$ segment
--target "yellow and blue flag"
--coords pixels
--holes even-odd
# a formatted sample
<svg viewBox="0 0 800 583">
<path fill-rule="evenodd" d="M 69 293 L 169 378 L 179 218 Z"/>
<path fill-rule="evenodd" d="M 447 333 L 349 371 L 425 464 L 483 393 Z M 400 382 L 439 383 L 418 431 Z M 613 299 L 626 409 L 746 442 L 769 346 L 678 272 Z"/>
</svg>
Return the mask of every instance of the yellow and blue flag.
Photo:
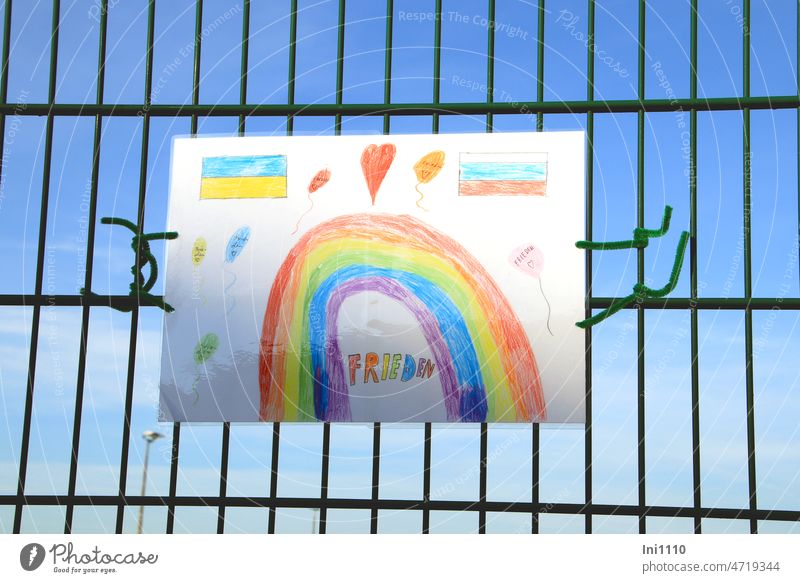
<svg viewBox="0 0 800 583">
<path fill-rule="evenodd" d="M 263 155 L 261 156 L 239 156 L 207 157 L 202 160 L 200 199 L 265 198 L 283 198 L 287 197 L 286 184 L 286 155 Z"/>
</svg>

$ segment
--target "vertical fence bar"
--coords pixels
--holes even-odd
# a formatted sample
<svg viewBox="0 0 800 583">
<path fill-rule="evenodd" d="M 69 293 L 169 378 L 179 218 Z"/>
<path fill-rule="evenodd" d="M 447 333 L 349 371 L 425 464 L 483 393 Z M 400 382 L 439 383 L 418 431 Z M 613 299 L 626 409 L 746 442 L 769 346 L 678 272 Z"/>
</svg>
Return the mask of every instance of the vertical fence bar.
<svg viewBox="0 0 800 583">
<path fill-rule="evenodd" d="M 486 509 L 487 491 L 488 437 L 488 423 L 480 423 L 480 445 L 479 478 L 479 534 L 486 534 Z"/>
<path fill-rule="evenodd" d="M 269 499 L 270 501 L 268 516 L 268 534 L 274 534 L 276 525 L 277 495 L 279 468 L 280 436 L 280 422 L 273 422 Z M 291 5 L 289 40 L 288 75 L 287 84 L 287 103 L 293 104 L 295 100 L 297 38 L 297 22 L 298 0 L 292 0 Z M 294 117 L 290 115 L 287 119 L 286 134 L 293 135 Z"/>
<path fill-rule="evenodd" d="M 131 328 L 131 335 L 128 340 L 128 368 L 125 383 L 125 401 L 122 426 L 122 443 L 120 447 L 119 482 L 117 490 L 121 502 L 117 505 L 116 523 L 113 531 L 121 535 L 124 526 L 125 518 L 125 491 L 128 481 L 128 459 L 130 455 L 131 427 L 131 412 L 133 408 L 133 388 L 134 368 L 133 363 L 136 346 L 135 326 Z M 101 40 L 100 47 L 101 59 L 105 54 L 105 37 L 108 26 L 108 0 L 103 0 L 100 17 L 100 28 Z M 102 104 L 103 94 L 100 90 L 100 76 L 98 71 L 98 81 L 97 102 Z M 98 151 L 95 158 L 95 162 L 99 173 L 100 152 Z M 92 180 L 96 181 L 95 171 L 92 167 Z M 90 221 L 89 228 L 93 228 L 94 221 Z M 88 285 L 87 291 L 91 290 Z M 94 130 L 97 132 L 97 125 Z"/>
<path fill-rule="evenodd" d="M 250 0 L 244 0 L 242 15 L 242 41 L 241 48 L 242 54 L 241 65 L 239 71 L 239 105 L 245 105 L 247 102 L 247 77 L 248 61 L 250 57 Z M 245 122 L 247 117 L 243 112 L 239 116 L 239 135 L 243 137 L 245 128 Z"/>
<path fill-rule="evenodd" d="M 585 423 L 584 438 L 585 442 L 584 459 L 585 464 L 584 473 L 584 525 L 586 534 L 591 534 L 592 528 L 592 433 L 592 338 L 591 327 L 587 327 L 585 333 Z M 593 212 L 594 112 L 587 112 L 586 189 L 586 219 L 585 232 L 586 240 L 592 241 L 593 235 Z M 589 0 L 588 6 L 587 55 L 587 101 L 594 101 L 594 54 L 595 18 L 595 0 Z M 592 250 L 586 250 L 585 282 L 586 292 L 585 317 L 591 317 L 590 301 L 592 294 Z"/>
<path fill-rule="evenodd" d="M 0 100 L 3 104 L 8 102 L 8 82 L 10 63 L 10 46 L 11 26 L 12 0 L 6 0 L 4 10 L 3 24 L 2 69 L 0 72 Z M 6 148 L 5 135 L 6 115 L 0 115 L 0 193 L 4 193 L 5 182 L 3 178 L 4 165 L 6 158 L 5 154 Z M 13 532 L 19 532 L 16 520 L 16 510 L 15 513 L 15 521 L 13 527 Z M 27 419 L 31 419 L 28 415 Z"/>
<path fill-rule="evenodd" d="M 385 59 L 384 66 L 385 70 L 384 77 L 384 104 L 388 105 L 391 101 L 392 54 L 393 34 L 393 0 L 387 0 L 385 42 Z M 387 112 L 383 117 L 383 134 L 390 134 L 390 116 Z"/>
<path fill-rule="evenodd" d="M 540 424 L 535 422 L 532 426 L 532 468 L 531 472 L 532 488 L 532 500 L 533 510 L 531 528 L 532 534 L 537 534 L 539 530 L 540 481 Z M 545 0 L 539 0 L 537 26 L 537 100 L 540 104 L 544 99 L 544 47 L 545 25 Z M 536 131 L 543 131 L 543 113 L 539 111 L 536 118 Z"/>
<path fill-rule="evenodd" d="M 199 93 L 201 69 L 202 30 L 203 10 L 203 0 L 196 0 L 195 26 L 193 64 L 193 76 L 192 105 L 199 105 Z M 198 118 L 197 113 L 191 116 L 191 133 L 193 137 L 197 135 Z"/>
<path fill-rule="evenodd" d="M 222 435 L 220 465 L 220 473 L 219 496 L 221 501 L 218 511 L 217 533 L 221 535 L 224 531 L 228 474 L 230 440 L 230 422 L 223 422 L 222 427 Z M 241 52 L 240 79 L 240 93 L 239 100 L 241 106 L 247 102 L 247 82 L 249 47 L 250 0 L 244 0 L 243 9 Z M 245 133 L 246 117 L 243 113 L 239 115 L 238 126 L 238 134 L 242 137 Z"/>
<path fill-rule="evenodd" d="M 173 431 L 170 455 L 170 474 L 168 490 L 170 501 L 168 505 L 167 520 L 165 531 L 166 534 L 173 534 L 174 530 L 175 508 L 174 500 L 177 493 L 178 468 L 180 447 L 181 427 L 181 423 L 175 422 L 173 425 Z"/>
<path fill-rule="evenodd" d="M 539 0 L 538 6 L 537 45 L 537 102 L 544 102 L 544 60 L 545 38 L 545 15 L 546 13 L 545 0 Z M 542 131 L 543 127 L 543 115 L 540 110 L 537 114 L 537 122 L 536 127 L 537 131 Z"/>
<path fill-rule="evenodd" d="M 294 104 L 295 100 L 296 66 L 297 20 L 298 4 L 298 0 L 291 0 L 291 7 L 289 41 L 288 73 L 287 88 L 287 104 Z M 293 135 L 293 128 L 294 116 L 290 114 L 287 118 L 287 135 Z"/>
<path fill-rule="evenodd" d="M 323 427 L 322 456 L 321 465 L 320 513 L 319 520 L 319 534 L 326 534 L 327 526 L 327 505 L 329 478 L 330 458 L 330 439 L 331 431 L 329 422 L 324 422 Z"/>
<path fill-rule="evenodd" d="M 645 420 L 645 309 L 641 304 L 638 308 L 637 344 L 638 352 L 637 360 L 638 430 L 638 493 L 639 515 L 639 533 L 643 535 L 646 531 L 646 516 L 644 511 L 646 503 L 645 478 L 646 473 Z M 645 112 L 643 108 L 638 111 L 637 146 L 637 226 L 643 229 L 645 200 L 644 185 L 644 142 Z M 645 97 L 645 16 L 646 5 L 645 0 L 639 0 L 638 49 L 638 97 L 641 102 Z M 644 249 L 637 249 L 637 282 L 644 283 Z"/>
<path fill-rule="evenodd" d="M 336 94 L 335 101 L 337 105 L 343 104 L 343 72 L 344 56 L 345 40 L 344 36 L 345 32 L 346 4 L 346 0 L 339 0 L 338 20 L 337 29 L 337 44 L 336 79 Z M 335 116 L 335 135 L 341 135 L 341 125 L 342 117 L 340 113 Z"/>
<path fill-rule="evenodd" d="M 747 421 L 748 474 L 749 492 L 750 530 L 752 534 L 758 533 L 758 522 L 754 514 L 757 508 L 754 403 L 753 352 L 753 335 L 752 310 L 748 302 L 745 314 L 745 342 Z M 752 253 L 751 230 L 751 164 L 750 141 L 750 108 L 744 107 L 743 112 L 743 183 L 744 203 L 743 214 L 745 279 L 744 283 L 745 299 L 749 302 L 752 298 Z M 744 0 L 743 53 L 743 94 L 745 98 L 750 97 L 750 40 L 751 6 L 750 0 Z"/>
<path fill-rule="evenodd" d="M 280 422 L 274 422 L 273 426 L 272 445 L 270 479 L 270 490 L 269 494 L 270 502 L 268 517 L 268 534 L 275 534 L 276 512 L 276 505 L 278 478 L 280 442 Z"/>
<path fill-rule="evenodd" d="M 23 428 L 20 449 L 17 493 L 20 500 L 16 505 L 13 528 L 14 533 L 20 533 L 23 506 L 22 499 L 24 495 L 28 460 L 37 357 L 41 306 L 37 304 L 33 308 L 32 323 Z M 46 119 L 45 154 L 43 165 L 42 192 L 37 250 L 37 262 L 35 286 L 35 295 L 42 295 L 44 263 L 50 184 L 54 122 L 54 115 L 51 110 Z M 48 103 L 52 109 L 55 99 L 57 68 L 60 0 L 54 0 L 52 13 L 48 95 Z M 11 32 L 9 27 L 7 35 Z"/>
<path fill-rule="evenodd" d="M 323 426 L 322 458 L 321 477 L 320 508 L 319 534 L 325 534 L 327 527 L 327 504 L 329 480 L 330 458 L 330 440 L 331 430 L 329 422 L 325 422 Z M 338 22 L 337 29 L 338 34 L 337 41 L 336 98 L 336 104 L 341 105 L 343 101 L 343 77 L 346 7 L 346 0 L 339 0 Z M 342 114 L 335 114 L 335 135 L 341 135 Z"/>
<path fill-rule="evenodd" d="M 145 70 L 144 102 L 142 108 L 142 141 L 139 165 L 139 190 L 136 214 L 137 218 L 138 234 L 141 235 L 144 229 L 144 205 L 147 188 L 147 160 L 149 144 L 150 126 L 150 118 L 149 114 L 153 74 L 153 42 L 155 14 L 155 3 L 151 0 L 148 4 L 147 23 L 147 48 Z M 136 369 L 136 348 L 139 326 L 139 306 L 135 305 L 131 311 L 131 329 L 128 347 L 128 368 L 125 392 L 125 411 L 122 432 L 123 444 L 120 459 L 120 481 L 119 486 L 120 496 L 123 496 L 123 505 L 117 506 L 117 532 L 122 532 L 124 512 L 124 499 L 128 472 L 129 448 L 131 429 L 131 414 L 133 407 L 134 378 Z M 138 265 L 139 259 L 137 250 L 136 262 Z M 168 526 L 170 519 L 168 515 Z"/>
<path fill-rule="evenodd" d="M 12 0 L 6 0 L 4 9 L 3 26 L 2 65 L 0 72 L 0 102 L 4 103 L 8 103 L 8 86 L 10 45 L 11 25 Z M 6 115 L 0 115 L 0 153 L 5 153 L 5 129 Z M 5 159 L 5 155 L 0 155 L 0 185 L 2 185 L 2 179 Z"/>
<path fill-rule="evenodd" d="M 380 463 L 380 448 L 381 424 L 377 421 L 373 426 L 372 471 L 371 486 L 372 506 L 370 510 L 370 534 L 377 534 L 378 530 Z M 387 0 L 385 43 L 384 104 L 389 104 L 391 100 L 391 86 L 393 7 L 393 0 Z M 390 114 L 383 114 L 383 134 L 390 134 Z"/>
<path fill-rule="evenodd" d="M 240 85 L 240 92 L 239 101 L 242 106 L 247 103 L 247 92 L 248 72 L 249 50 L 250 18 L 250 0 L 243 0 L 243 7 L 242 33 L 241 50 Z M 238 132 L 241 137 L 245 134 L 246 115 L 240 113 L 239 120 Z"/>
<path fill-rule="evenodd" d="M 480 427 L 479 476 L 479 534 L 486 534 L 486 513 L 488 456 L 488 424 L 484 422 Z M 487 34 L 488 39 L 487 54 L 487 103 L 492 103 L 494 94 L 495 43 L 494 24 L 496 17 L 496 5 L 495 0 L 489 0 L 488 7 L 488 20 L 489 24 Z M 488 111 L 486 118 L 485 131 L 489 133 L 493 132 L 493 118 L 492 113 Z"/>
<path fill-rule="evenodd" d="M 202 38 L 203 4 L 203 0 L 196 0 L 195 9 L 195 34 L 193 40 L 194 47 L 193 62 L 193 73 L 192 104 L 196 106 L 199 102 L 200 77 L 201 72 Z M 181 426 L 179 422 L 173 422 L 172 427 L 172 438 L 170 460 L 170 475 L 168 491 L 171 499 L 176 495 L 177 489 L 178 466 L 180 446 L 180 436 Z M 168 535 L 174 532 L 174 505 L 171 501 L 168 506 L 167 521 L 165 531 Z M 190 132 L 192 137 L 196 137 L 198 130 L 198 114 L 192 114 L 190 118 Z"/>
<path fill-rule="evenodd" d="M 381 424 L 377 421 L 373 426 L 372 466 L 371 489 L 370 526 L 370 534 L 377 534 L 378 530 L 379 481 L 380 463 L 380 446 Z"/>
<path fill-rule="evenodd" d="M 224 422 L 222 425 L 222 437 L 220 467 L 220 475 L 219 490 L 220 504 L 218 509 L 217 534 L 221 534 L 224 532 L 228 475 L 228 469 L 230 442 L 230 422 Z"/>
<path fill-rule="evenodd" d="M 75 496 L 83 405 L 90 308 L 85 303 L 82 307 L 82 314 L 73 429 L 73 440 L 72 444 L 68 486 L 68 497 Z M 96 214 L 102 126 L 102 116 L 98 114 L 95 118 L 93 141 L 92 171 L 90 181 L 90 194 L 86 249 L 86 270 L 84 280 L 84 290 L 91 291 L 92 280 Z M 102 0 L 101 5 L 96 91 L 96 101 L 99 105 L 103 102 L 107 23 L 107 0 Z M 65 516 L 65 534 L 71 534 L 74 509 L 74 504 L 68 504 Z"/>
<path fill-rule="evenodd" d="M 431 470 L 432 424 L 427 421 L 424 426 L 425 436 L 424 440 L 423 495 L 423 507 L 422 534 L 429 534 L 430 524 L 430 498 Z M 438 106 L 440 102 L 441 68 L 441 56 L 442 0 L 436 0 L 434 16 L 434 40 L 433 103 Z M 439 134 L 439 115 L 438 111 L 432 114 L 432 133 Z"/>
<path fill-rule="evenodd" d="M 441 67 L 441 51 L 442 17 L 442 0 L 436 0 L 435 5 L 434 18 L 434 41 L 433 84 L 433 104 L 439 105 L 440 101 Z M 432 132 L 435 134 L 439 133 L 439 112 L 434 112 L 432 118 Z"/>
<path fill-rule="evenodd" d="M 431 458 L 432 424 L 428 422 L 424 424 L 423 483 L 423 506 L 422 529 L 422 534 L 429 534 L 430 524 L 430 507 L 431 485 Z"/>
<path fill-rule="evenodd" d="M 693 525 L 695 534 L 702 534 L 702 518 L 700 434 L 699 387 L 699 345 L 697 300 L 698 296 L 697 197 L 697 110 L 692 108 L 690 114 L 690 154 L 689 167 L 690 215 L 690 229 L 691 233 L 689 253 L 690 263 L 690 294 L 694 304 L 690 312 L 691 322 L 691 390 L 692 420 L 693 492 Z M 697 37 L 698 11 L 697 0 L 692 0 L 691 5 L 690 44 L 690 99 L 697 99 L 697 85 L 698 41 Z"/>
<path fill-rule="evenodd" d="M 155 33 L 155 19 L 156 9 L 155 0 L 149 0 L 147 8 L 147 51 L 145 55 L 144 82 L 144 104 L 142 108 L 142 144 L 139 163 L 139 192 L 136 215 L 137 235 L 141 236 L 144 231 L 144 220 L 145 200 L 147 193 L 147 162 L 150 146 L 150 107 L 152 98 L 153 80 L 153 41 Z M 135 305 L 131 311 L 131 329 L 128 366 L 128 384 L 126 388 L 125 404 L 133 406 L 134 377 L 136 369 L 136 343 L 139 325 L 139 306 Z M 130 435 L 131 409 L 125 409 L 125 424 L 128 428 L 128 435 Z M 167 520 L 169 521 L 174 511 L 174 506 L 168 510 Z M 139 250 L 136 249 L 136 265 L 139 265 Z M 173 463 L 176 469 L 178 462 L 176 453 Z M 127 467 L 128 457 L 121 461 Z M 170 489 L 170 495 L 174 496 L 175 492 Z"/>
<path fill-rule="evenodd" d="M 488 105 L 494 102 L 494 68 L 495 62 L 494 58 L 495 44 L 495 28 L 494 24 L 496 16 L 496 4 L 495 0 L 489 0 L 488 5 L 488 20 L 489 24 L 487 32 L 488 41 L 487 52 L 487 88 L 486 97 Z M 493 132 L 493 114 L 489 111 L 486 115 L 486 132 Z"/>
<path fill-rule="evenodd" d="M 3 103 L 7 103 L 8 87 L 10 44 L 11 26 L 12 0 L 6 0 L 4 9 L 3 26 L 2 65 L 2 70 L 0 73 L 0 98 Z M 4 129 L 5 121 L 5 116 L 0 116 L 0 128 Z M 4 140 L 4 131 L 0 133 L 0 140 Z M 2 159 L 0 159 L 0 164 L 2 164 Z"/>
</svg>

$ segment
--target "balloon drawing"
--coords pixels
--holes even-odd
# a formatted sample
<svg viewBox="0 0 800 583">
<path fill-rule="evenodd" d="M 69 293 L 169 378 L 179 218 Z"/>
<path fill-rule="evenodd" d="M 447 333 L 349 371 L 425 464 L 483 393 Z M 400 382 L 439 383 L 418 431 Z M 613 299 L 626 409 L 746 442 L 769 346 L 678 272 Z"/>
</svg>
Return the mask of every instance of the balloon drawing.
<svg viewBox="0 0 800 583">
<path fill-rule="evenodd" d="M 250 228 L 247 226 L 242 226 L 231 236 L 226 247 L 226 252 L 225 263 L 232 263 L 241 253 L 250 238 Z"/>
<path fill-rule="evenodd" d="M 200 265 L 206 256 L 207 248 L 207 243 L 204 238 L 198 237 L 195 241 L 192 247 L 191 256 L 193 266 L 192 271 L 192 299 L 202 299 L 202 303 L 206 304 L 207 300 L 203 291 L 203 278 L 200 269 Z"/>
<path fill-rule="evenodd" d="M 445 158 L 445 152 L 438 150 L 429 153 L 422 157 L 414 166 L 414 170 L 418 182 L 415 188 L 417 192 L 420 196 L 416 203 L 419 208 L 428 211 L 420 204 L 425 196 L 419 188 L 419 184 L 426 184 L 436 177 L 443 167 Z"/>
<path fill-rule="evenodd" d="M 192 262 L 195 267 L 199 266 L 205 257 L 207 249 L 207 244 L 205 239 L 199 236 L 195 241 L 192 248 Z"/>
<path fill-rule="evenodd" d="M 207 333 L 199 340 L 194 349 L 193 358 L 195 365 L 195 379 L 191 389 L 195 395 L 194 405 L 199 399 L 199 394 L 197 390 L 197 386 L 200 380 L 201 375 L 200 370 L 200 366 L 213 356 L 219 346 L 219 339 L 217 335 L 213 333 Z"/>
<path fill-rule="evenodd" d="M 531 243 L 516 248 L 509 257 L 509 261 L 522 272 L 538 280 L 540 290 L 548 308 L 547 323 L 547 329 L 551 336 L 553 335 L 550 325 L 551 307 L 549 301 L 544 293 L 541 274 L 544 264 L 544 256 L 540 248 Z"/>
<path fill-rule="evenodd" d="M 242 252 L 250 237 L 250 228 L 247 226 L 242 226 L 234 232 L 227 244 L 225 254 L 225 264 L 232 264 Z M 232 277 L 232 281 L 224 288 L 224 295 L 227 296 L 230 290 L 236 282 L 237 278 L 235 273 L 226 269 L 225 274 L 231 273 Z M 235 296 L 231 298 L 230 304 L 226 312 L 226 316 L 230 315 L 235 306 Z"/>
<path fill-rule="evenodd" d="M 298 219 L 294 229 L 291 234 L 294 235 L 299 228 L 299 223 L 313 208 L 314 204 L 311 195 L 325 185 L 330 180 L 331 172 L 327 167 L 317 172 L 311 180 L 308 187 L 308 199 L 310 203 L 309 207 Z"/>
<path fill-rule="evenodd" d="M 377 193 L 395 157 L 396 149 L 394 144 L 389 143 L 378 146 L 374 144 L 368 145 L 361 154 L 361 165 L 373 205 L 374 205 Z"/>
</svg>

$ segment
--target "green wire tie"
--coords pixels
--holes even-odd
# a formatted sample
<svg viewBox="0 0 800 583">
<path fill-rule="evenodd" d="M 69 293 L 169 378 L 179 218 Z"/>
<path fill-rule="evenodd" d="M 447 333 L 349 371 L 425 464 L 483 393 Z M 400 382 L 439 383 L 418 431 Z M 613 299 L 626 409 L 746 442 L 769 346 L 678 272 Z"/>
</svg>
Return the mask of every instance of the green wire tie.
<svg viewBox="0 0 800 583">
<path fill-rule="evenodd" d="M 173 240 L 179 237 L 177 232 L 158 232 L 140 235 L 138 226 L 126 219 L 110 217 L 105 217 L 100 219 L 102 224 L 122 226 L 130 230 L 133 234 L 131 246 L 135 254 L 136 260 L 130 271 L 134 279 L 130 286 L 129 296 L 139 299 L 144 298 L 151 304 L 169 313 L 173 312 L 174 308 L 162 299 L 149 293 L 157 281 L 158 275 L 158 268 L 157 261 L 150 248 L 150 241 L 159 240 Z M 83 297 L 102 297 L 92 292 L 87 292 L 85 288 L 81 288 L 80 293 Z M 133 307 L 115 307 L 118 311 L 127 312 L 132 311 Z M 149 276 L 146 281 L 142 271 L 146 266 L 149 267 Z"/>
<path fill-rule="evenodd" d="M 679 240 L 671 273 L 667 284 L 659 289 L 651 288 L 642 283 L 635 283 L 632 294 L 615 300 L 604 310 L 586 319 L 576 323 L 577 328 L 585 329 L 601 322 L 634 303 L 640 304 L 647 298 L 663 298 L 674 290 L 677 285 L 683 263 L 689 236 L 688 231 L 682 231 Z M 581 249 L 600 250 L 643 249 L 647 247 L 651 238 L 658 238 L 666 234 L 669 229 L 673 208 L 666 205 L 660 229 L 635 228 L 633 232 L 633 239 L 629 240 L 607 242 L 577 241 L 575 246 Z"/>
</svg>

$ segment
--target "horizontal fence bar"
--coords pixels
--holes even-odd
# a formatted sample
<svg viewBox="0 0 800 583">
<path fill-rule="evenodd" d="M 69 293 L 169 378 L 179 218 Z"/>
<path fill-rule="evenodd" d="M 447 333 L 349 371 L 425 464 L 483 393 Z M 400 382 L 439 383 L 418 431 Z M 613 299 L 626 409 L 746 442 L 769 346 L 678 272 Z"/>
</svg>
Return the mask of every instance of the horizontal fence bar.
<svg viewBox="0 0 800 583">
<path fill-rule="evenodd" d="M 128 496 L 122 497 L 111 495 L 98 496 L 88 495 L 63 496 L 55 495 L 32 495 L 28 496 L 0 495 L 0 505 L 22 504 L 36 506 L 50 505 L 101 506 L 169 506 L 186 507 L 217 506 L 251 508 L 309 508 L 407 510 L 422 510 L 425 504 L 422 500 L 379 499 L 377 503 L 370 498 L 358 499 L 279 497 L 162 496 Z M 426 506 L 434 511 L 473 511 L 530 513 L 535 511 L 541 514 L 590 514 L 629 516 L 678 517 L 692 518 L 697 510 L 693 507 L 620 505 L 540 502 L 537 506 L 530 502 L 474 501 L 429 500 Z M 771 520 L 782 521 L 800 521 L 800 510 L 786 510 L 719 508 L 700 508 L 701 517 L 708 518 Z"/>
<path fill-rule="evenodd" d="M 701 309 L 752 310 L 800 310 L 800 298 L 717 298 L 713 297 L 705 298 L 689 298 L 677 297 L 675 298 L 649 298 L 638 303 L 634 301 L 627 309 L 635 309 L 639 306 L 646 309 L 690 309 L 694 308 Z M 589 301 L 590 308 L 607 308 L 619 298 L 609 297 L 592 297 Z"/>
<path fill-rule="evenodd" d="M 127 295 L 94 295 L 90 296 L 70 295 L 14 294 L 0 294 L 0 306 L 31 306 L 54 307 L 78 307 L 86 305 L 100 307 L 109 307 L 126 311 L 130 311 L 135 306 L 157 306 L 157 301 L 163 300 L 163 296 L 151 296 L 152 300 L 146 297 L 138 298 Z"/>
<path fill-rule="evenodd" d="M 781 96 L 662 99 L 593 101 L 550 101 L 447 103 L 428 103 L 302 104 L 158 104 L 146 106 L 139 104 L 28 104 L 6 103 L 0 104 L 0 115 L 39 116 L 49 115 L 80 116 L 183 116 L 331 116 L 340 115 L 359 116 L 452 114 L 457 115 L 579 113 L 669 112 L 694 110 L 703 111 L 778 109 L 790 109 L 800 107 L 800 95 Z"/>
<path fill-rule="evenodd" d="M 627 309 L 635 309 L 640 306 L 646 309 L 686 309 L 767 310 L 777 309 L 800 310 L 800 298 L 738 298 L 721 298 L 717 297 L 695 298 L 676 297 L 674 298 L 649 298 L 639 303 L 633 302 Z M 77 295 L 0 294 L 0 306 L 8 306 L 79 307 L 84 305 L 129 310 L 135 306 L 157 306 L 156 302 L 162 300 L 163 296 L 151 296 L 155 299 L 142 298 L 138 299 L 128 295 L 94 295 L 86 297 Z M 595 309 L 605 309 L 620 298 L 610 297 L 591 297 L 589 301 L 589 307 Z"/>
</svg>

